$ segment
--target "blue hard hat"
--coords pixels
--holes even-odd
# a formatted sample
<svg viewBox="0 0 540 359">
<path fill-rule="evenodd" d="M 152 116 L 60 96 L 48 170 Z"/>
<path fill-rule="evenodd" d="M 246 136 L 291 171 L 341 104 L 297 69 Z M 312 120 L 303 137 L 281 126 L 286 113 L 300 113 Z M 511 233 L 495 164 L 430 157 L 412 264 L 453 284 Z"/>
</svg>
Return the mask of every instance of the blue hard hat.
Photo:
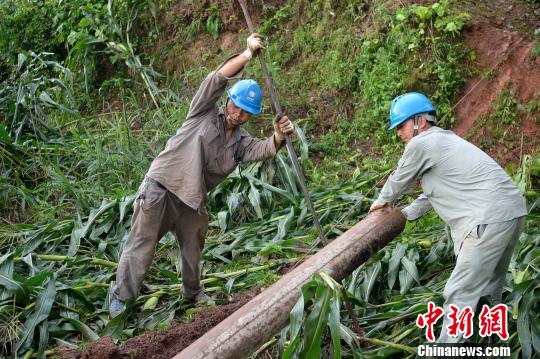
<svg viewBox="0 0 540 359">
<path fill-rule="evenodd" d="M 416 92 L 411 92 L 400 95 L 393 100 L 390 107 L 390 125 L 389 130 L 391 130 L 414 115 L 432 112 L 436 110 L 435 106 L 430 101 L 424 94 Z"/>
<path fill-rule="evenodd" d="M 235 83 L 232 87 L 227 90 L 227 94 L 234 104 L 236 106 L 248 112 L 253 115 L 257 115 L 261 112 L 263 95 L 260 87 L 255 80 L 247 79 L 249 80 L 241 80 Z"/>
</svg>

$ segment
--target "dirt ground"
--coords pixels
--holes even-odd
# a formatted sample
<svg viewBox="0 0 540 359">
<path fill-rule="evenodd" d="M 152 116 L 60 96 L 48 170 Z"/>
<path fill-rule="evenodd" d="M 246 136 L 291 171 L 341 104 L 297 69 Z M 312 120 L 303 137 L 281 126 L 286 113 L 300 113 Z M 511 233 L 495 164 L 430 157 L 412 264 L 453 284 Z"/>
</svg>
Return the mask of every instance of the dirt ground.
<svg viewBox="0 0 540 359">
<path fill-rule="evenodd" d="M 491 72 L 491 75 L 477 76 L 468 82 L 456 100 L 457 106 L 455 110 L 456 122 L 452 130 L 470 140 L 493 157 L 502 165 L 519 162 L 523 154 L 534 152 L 540 146 L 540 114 L 536 112 L 531 114 L 523 110 L 519 111 L 516 123 L 506 125 L 497 114 L 493 114 L 495 104 L 498 96 L 513 96 L 522 104 L 527 105 L 531 100 L 540 101 L 540 57 L 531 57 L 532 39 L 523 33 L 502 28 L 493 23 L 482 22 L 472 26 L 466 33 L 466 44 L 476 51 L 477 65 L 481 73 Z"/>
<path fill-rule="evenodd" d="M 65 351 L 60 354 L 61 359 L 120 359 L 124 358 L 135 359 L 170 359 L 246 303 L 260 293 L 260 287 L 252 290 L 234 295 L 230 303 L 198 312 L 192 319 L 185 323 L 176 323 L 167 329 L 155 331 L 133 337 L 118 347 L 110 337 L 103 337 L 95 342 L 90 344 L 83 351 Z"/>
</svg>

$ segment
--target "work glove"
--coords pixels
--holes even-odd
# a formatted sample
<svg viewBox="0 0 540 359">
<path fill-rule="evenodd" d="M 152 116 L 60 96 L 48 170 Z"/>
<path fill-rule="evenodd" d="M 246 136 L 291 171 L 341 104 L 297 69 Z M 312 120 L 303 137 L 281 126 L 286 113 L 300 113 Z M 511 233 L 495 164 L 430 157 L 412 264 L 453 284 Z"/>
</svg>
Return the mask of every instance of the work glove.
<svg viewBox="0 0 540 359">
<path fill-rule="evenodd" d="M 285 138 L 284 134 L 288 134 L 292 136 L 295 134 L 294 130 L 294 126 L 293 124 L 286 115 L 279 116 L 278 114 L 275 118 L 274 123 L 274 134 L 276 138 L 280 143 L 284 141 L 286 139 Z"/>
<path fill-rule="evenodd" d="M 263 37 L 256 33 L 252 33 L 247 39 L 247 47 L 243 54 L 246 58 L 250 59 L 255 55 L 261 50 L 264 48 L 263 43 Z"/>
<path fill-rule="evenodd" d="M 377 200 L 373 202 L 368 212 L 369 213 L 370 213 L 377 210 L 384 208 L 386 205 L 387 207 L 387 203 L 382 202 L 378 200 Z"/>
</svg>

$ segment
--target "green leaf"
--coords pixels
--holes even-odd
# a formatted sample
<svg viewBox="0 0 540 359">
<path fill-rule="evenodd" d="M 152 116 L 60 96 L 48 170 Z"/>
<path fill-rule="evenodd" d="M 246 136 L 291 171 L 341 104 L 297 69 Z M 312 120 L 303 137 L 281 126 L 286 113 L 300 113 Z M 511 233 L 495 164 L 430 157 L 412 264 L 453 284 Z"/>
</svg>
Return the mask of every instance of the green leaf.
<svg viewBox="0 0 540 359">
<path fill-rule="evenodd" d="M 522 350 L 522 359 L 530 359 L 532 356 L 532 335 L 531 331 L 530 314 L 534 312 L 531 311 L 533 303 L 537 301 L 534 291 L 532 291 L 524 295 L 522 305 L 519 312 L 517 321 L 517 325 L 519 340 Z"/>
<path fill-rule="evenodd" d="M 365 301 L 368 302 L 373 288 L 375 284 L 378 280 L 378 278 L 382 268 L 381 262 L 379 261 L 378 261 L 368 269 L 365 287 L 364 298 Z"/>
<path fill-rule="evenodd" d="M 256 214 L 259 219 L 263 219 L 263 215 L 261 207 L 261 203 L 260 194 L 259 192 L 253 184 L 254 183 L 250 183 L 251 187 L 251 188 L 248 195 L 249 200 Z"/>
<path fill-rule="evenodd" d="M 45 359 L 45 352 L 46 350 L 49 337 L 48 324 L 48 320 L 45 319 L 39 326 L 39 343 L 37 357 L 39 359 Z"/>
<path fill-rule="evenodd" d="M 273 186 L 256 178 L 252 175 L 246 172 L 242 175 L 250 181 L 253 181 L 254 183 L 259 185 L 267 189 L 272 192 L 280 195 L 286 198 L 291 202 L 295 202 L 294 196 L 293 196 L 288 192 L 282 189 Z"/>
<path fill-rule="evenodd" d="M 295 196 L 299 194 L 296 181 L 296 175 L 293 170 L 285 161 L 285 157 L 279 153 L 277 153 L 279 154 L 275 157 L 278 164 L 278 166 L 281 171 L 285 176 L 286 182 L 288 184 L 288 188 L 291 193 Z"/>
<path fill-rule="evenodd" d="M 146 301 L 143 307 L 143 310 L 153 310 L 156 308 L 159 298 L 155 296 L 152 296 Z"/>
<path fill-rule="evenodd" d="M 32 277 L 27 279 L 23 284 L 25 286 L 33 287 L 40 286 L 44 283 L 46 279 L 53 275 L 52 274 L 51 272 L 42 272 Z"/>
<path fill-rule="evenodd" d="M 450 32 L 452 33 L 457 32 L 458 29 L 455 23 L 454 22 L 450 22 L 446 24 L 445 30 L 446 32 Z"/>
<path fill-rule="evenodd" d="M 537 318 L 532 318 L 531 324 L 532 342 L 533 347 L 536 353 L 540 353 L 540 317 L 535 317 Z"/>
<path fill-rule="evenodd" d="M 0 123 L 0 139 L 4 140 L 7 143 L 11 143 L 11 140 L 9 135 L 7 131 L 5 126 L 4 125 Z"/>
<path fill-rule="evenodd" d="M 35 329 L 40 323 L 48 318 L 48 317 L 56 296 L 56 281 L 54 277 L 50 277 L 48 283 L 40 292 L 37 297 L 35 306 L 33 311 L 27 318 L 24 324 L 24 329 L 17 346 L 16 351 L 19 353 L 26 351 L 31 345 Z"/>
<path fill-rule="evenodd" d="M 27 58 L 27 56 L 21 53 L 18 54 L 17 71 L 20 71 Z"/>
<path fill-rule="evenodd" d="M 399 266 L 404 255 L 407 249 L 407 246 L 401 243 L 398 243 L 392 252 L 392 255 L 389 262 L 388 277 L 388 286 L 391 290 L 394 286 L 398 273 Z"/>
<path fill-rule="evenodd" d="M 101 336 L 110 336 L 115 342 L 119 340 L 123 337 L 123 332 L 127 319 L 127 314 L 128 310 L 126 309 L 109 321 L 106 326 L 102 331 Z"/>
<path fill-rule="evenodd" d="M 301 341 L 300 331 L 302 327 L 304 312 L 304 297 L 305 296 L 301 295 L 293 308 L 290 313 L 290 322 L 289 327 L 290 341 L 283 352 L 282 359 L 289 359 L 298 347 Z"/>
<path fill-rule="evenodd" d="M 50 106 L 54 108 L 56 108 L 64 112 L 72 114 L 77 114 L 77 112 L 66 107 L 60 104 L 55 101 L 44 91 L 40 93 L 39 98 L 42 101 Z"/>
<path fill-rule="evenodd" d="M 296 336 L 293 340 L 291 340 L 285 349 L 282 356 L 282 359 L 290 359 L 294 353 L 297 348 L 298 348 L 301 341 L 301 337 L 300 336 Z"/>
<path fill-rule="evenodd" d="M 82 335 L 84 339 L 90 341 L 94 341 L 99 339 L 99 335 L 95 332 L 88 326 L 79 320 L 74 318 L 72 318 L 64 317 L 64 319 L 71 323 Z"/>
<path fill-rule="evenodd" d="M 330 300 L 332 296 L 332 292 L 329 287 L 319 286 L 317 289 L 316 300 L 311 311 L 306 320 L 304 340 L 304 345 L 299 358 L 320 358 L 321 342 L 322 338 L 327 325 L 328 318 L 330 307 Z"/>
<path fill-rule="evenodd" d="M 21 283 L 17 281 L 12 278 L 14 267 L 13 260 L 10 258 L 5 260 L 0 266 L 0 285 L 6 288 L 10 292 L 24 292 L 25 287 Z"/>
<path fill-rule="evenodd" d="M 294 207 L 291 207 L 288 214 L 284 218 L 280 219 L 277 226 L 278 226 L 278 231 L 276 235 L 273 240 L 273 241 L 277 241 L 281 240 L 286 237 L 289 228 L 294 218 Z"/>
<path fill-rule="evenodd" d="M 400 294 L 403 295 L 408 292 L 412 285 L 414 280 L 412 276 L 410 274 L 406 269 L 402 269 L 399 273 L 400 290 Z"/>
<path fill-rule="evenodd" d="M 132 205 L 136 197 L 136 194 L 125 197 L 119 204 L 120 213 L 120 217 L 118 221 L 120 223 L 122 222 L 125 216 L 127 208 L 128 207 Z"/>
<path fill-rule="evenodd" d="M 301 326 L 303 320 L 304 308 L 304 298 L 302 294 L 293 308 L 290 313 L 290 321 L 289 328 L 290 332 L 291 340 L 297 336 L 300 332 Z"/>
<path fill-rule="evenodd" d="M 226 211 L 220 211 L 217 216 L 218 222 L 220 228 L 222 233 L 226 232 L 227 228 L 227 220 L 228 212 Z"/>
<path fill-rule="evenodd" d="M 330 330 L 333 346 L 333 358 L 337 359 L 341 358 L 340 323 L 340 313 L 339 296 L 333 296 L 330 306 L 329 320 L 328 324 L 330 328 Z"/>
<path fill-rule="evenodd" d="M 93 302 L 89 300 L 87 296 L 85 295 L 83 291 L 74 288 L 68 287 L 61 287 L 63 288 L 58 288 L 59 291 L 65 291 L 78 300 L 83 304 L 87 311 L 91 312 L 89 313 L 93 313 L 97 310 Z"/>
<path fill-rule="evenodd" d="M 81 239 L 87 236 L 92 226 L 97 219 L 104 213 L 115 206 L 117 202 L 113 201 L 108 202 L 104 201 L 99 209 L 92 209 L 87 222 L 84 226 L 80 227 L 74 227 L 72 232 L 71 237 L 70 243 L 67 255 L 70 256 L 75 256 L 78 251 Z"/>
<path fill-rule="evenodd" d="M 404 256 L 403 258 L 402 256 L 401 263 L 402 263 L 404 267 L 414 280 L 420 285 L 420 282 L 417 268 L 416 266 L 408 257 Z"/>
</svg>

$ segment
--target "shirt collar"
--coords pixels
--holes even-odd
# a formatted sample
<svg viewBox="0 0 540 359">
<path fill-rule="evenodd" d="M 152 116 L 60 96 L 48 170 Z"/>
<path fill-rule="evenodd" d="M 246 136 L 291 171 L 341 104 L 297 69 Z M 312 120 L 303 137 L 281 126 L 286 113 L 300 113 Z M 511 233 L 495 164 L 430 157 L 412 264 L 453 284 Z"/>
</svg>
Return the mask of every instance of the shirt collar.
<svg viewBox="0 0 540 359">
<path fill-rule="evenodd" d="M 437 126 L 431 126 L 429 129 L 418 134 L 417 137 L 420 136 L 426 135 L 430 133 L 441 131 L 443 131 L 443 129 Z"/>
</svg>

